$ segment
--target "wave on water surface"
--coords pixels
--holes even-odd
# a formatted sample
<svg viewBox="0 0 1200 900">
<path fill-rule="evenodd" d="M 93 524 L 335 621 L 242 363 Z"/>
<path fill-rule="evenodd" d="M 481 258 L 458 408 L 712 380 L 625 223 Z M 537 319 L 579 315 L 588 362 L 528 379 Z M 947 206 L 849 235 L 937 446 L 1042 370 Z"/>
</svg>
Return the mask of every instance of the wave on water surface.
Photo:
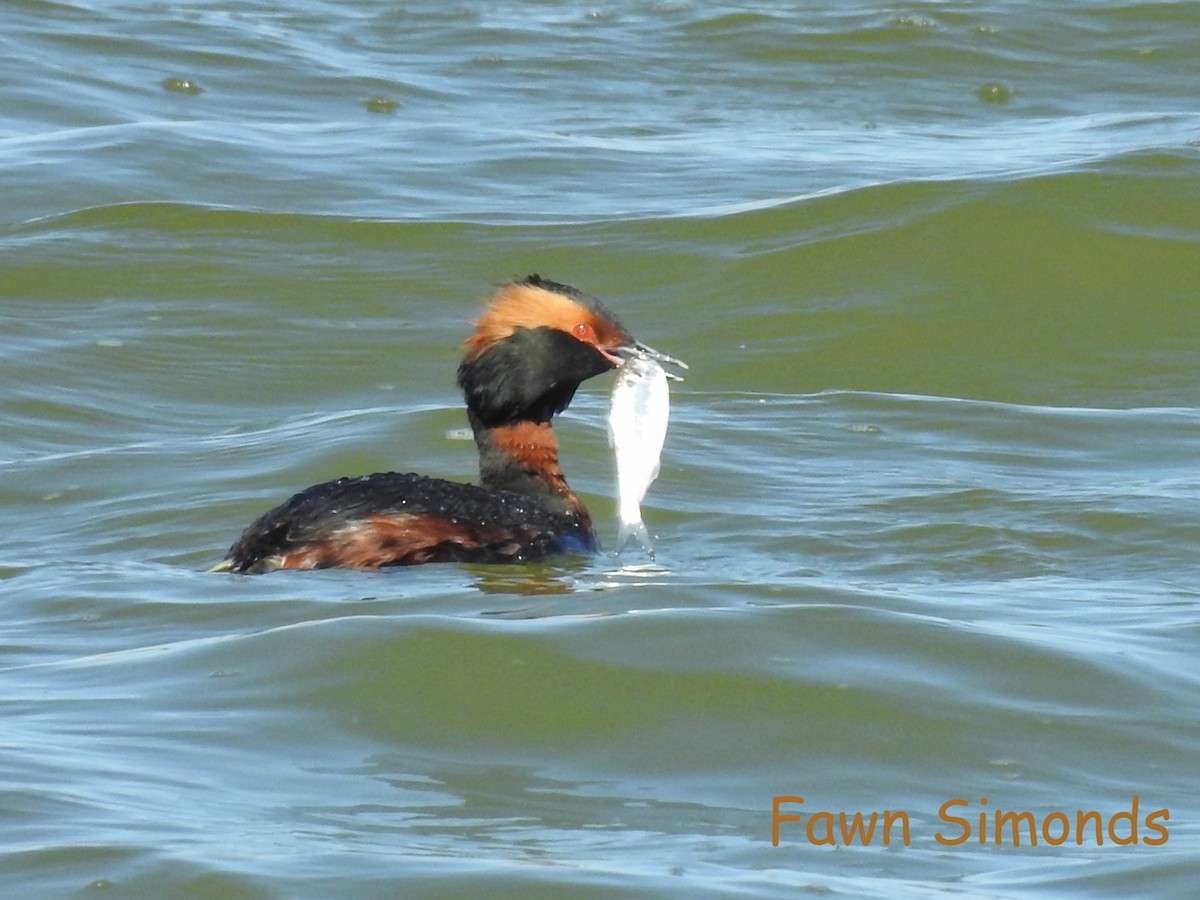
<svg viewBox="0 0 1200 900">
<path fill-rule="evenodd" d="M 214 894 L 252 897 L 416 894 L 513 896 L 1024 896 L 1068 892 L 1189 896 L 1197 880 L 1196 579 L 1200 304 L 1200 117 L 1195 111 L 1197 3 L 760 4 L 753 11 L 693 2 L 509 7 L 471 1 L 458 4 L 7 4 L 1 72 L 0 502 L 9 523 L 0 564 L 6 626 L 0 652 L 5 890 L 16 896 Z M 528 567 L 448 566 L 237 577 L 204 574 L 247 522 L 309 483 L 392 468 L 470 481 L 478 472 L 454 375 L 461 343 L 493 284 L 534 271 L 601 295 L 645 342 L 690 363 L 676 387 L 661 473 L 642 507 L 658 553 L 654 568 L 632 551 Z M 609 542 L 616 531 L 612 465 L 602 425 L 608 384 L 596 379 L 557 423 L 563 467 Z M 833 849 L 812 838 L 824 812 L 906 811 L 911 841 Z M 1093 809 L 1107 821 L 1138 803 L 1139 845 L 1048 840 L 1040 824 Z M 939 807 L 957 797 L 972 828 L 988 810 L 1028 810 L 1039 828 L 945 845 Z M 1170 840 L 1151 846 L 1145 816 L 1168 807 Z M 772 846 L 772 797 L 794 802 Z"/>
</svg>

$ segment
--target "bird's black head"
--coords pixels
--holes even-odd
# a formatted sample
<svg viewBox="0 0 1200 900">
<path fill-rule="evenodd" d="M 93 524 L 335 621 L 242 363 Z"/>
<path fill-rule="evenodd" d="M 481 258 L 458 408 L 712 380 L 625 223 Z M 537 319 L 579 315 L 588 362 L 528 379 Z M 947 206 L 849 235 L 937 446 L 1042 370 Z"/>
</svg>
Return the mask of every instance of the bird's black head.
<svg viewBox="0 0 1200 900">
<path fill-rule="evenodd" d="M 525 421 L 545 422 L 568 406 L 581 382 L 620 365 L 620 352 L 637 344 L 601 301 L 576 289 L 534 276 L 502 286 L 477 324 L 476 332 L 466 341 L 467 353 L 458 371 L 458 383 L 463 390 L 473 422 L 489 428 Z"/>
</svg>

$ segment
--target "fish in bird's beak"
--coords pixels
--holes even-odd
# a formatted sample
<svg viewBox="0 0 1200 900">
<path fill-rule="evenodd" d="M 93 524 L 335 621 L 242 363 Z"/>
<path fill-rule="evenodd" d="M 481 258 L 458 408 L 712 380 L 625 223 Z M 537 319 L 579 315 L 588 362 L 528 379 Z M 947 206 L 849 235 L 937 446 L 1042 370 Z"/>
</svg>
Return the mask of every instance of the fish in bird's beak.
<svg viewBox="0 0 1200 900">
<path fill-rule="evenodd" d="M 633 340 L 616 350 L 615 355 L 623 358 L 611 393 L 608 423 L 610 444 L 613 448 L 616 461 L 619 528 L 616 551 L 620 553 L 630 537 L 635 537 L 653 561 L 654 551 L 649 532 L 642 519 L 640 505 L 649 487 L 658 475 L 660 457 L 666 434 L 669 415 L 668 378 L 682 380 L 680 376 L 667 372 L 662 364 L 688 369 L 682 361 Z"/>
</svg>

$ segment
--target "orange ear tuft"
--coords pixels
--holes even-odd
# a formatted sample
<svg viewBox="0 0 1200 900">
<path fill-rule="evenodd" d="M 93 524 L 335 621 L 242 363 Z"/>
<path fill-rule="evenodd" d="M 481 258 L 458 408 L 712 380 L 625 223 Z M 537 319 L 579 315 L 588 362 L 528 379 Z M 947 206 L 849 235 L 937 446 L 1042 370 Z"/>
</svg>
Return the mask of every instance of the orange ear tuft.
<svg viewBox="0 0 1200 900">
<path fill-rule="evenodd" d="M 547 327 L 561 330 L 584 342 L 602 349 L 616 347 L 625 342 L 626 337 L 620 328 L 574 299 L 538 286 L 524 283 L 509 283 L 499 288 L 488 307 L 476 323 L 476 331 L 463 343 L 467 348 L 467 360 L 476 359 L 497 343 L 511 336 L 517 329 Z"/>
</svg>

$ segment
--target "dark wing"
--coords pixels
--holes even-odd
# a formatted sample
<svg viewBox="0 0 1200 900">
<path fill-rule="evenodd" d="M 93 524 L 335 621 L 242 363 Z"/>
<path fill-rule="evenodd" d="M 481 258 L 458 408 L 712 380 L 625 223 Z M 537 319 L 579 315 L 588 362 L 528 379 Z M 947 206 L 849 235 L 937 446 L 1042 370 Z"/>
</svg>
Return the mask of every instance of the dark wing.
<svg viewBox="0 0 1200 900">
<path fill-rule="evenodd" d="M 253 522 L 230 549 L 219 570 L 253 573 L 282 568 L 316 568 L 345 567 L 365 569 L 443 561 L 507 562 L 541 559 L 565 549 L 563 530 L 570 525 L 518 493 L 487 491 L 480 487 L 412 474 L 379 473 L 355 478 L 344 478 L 307 488 Z"/>
</svg>

